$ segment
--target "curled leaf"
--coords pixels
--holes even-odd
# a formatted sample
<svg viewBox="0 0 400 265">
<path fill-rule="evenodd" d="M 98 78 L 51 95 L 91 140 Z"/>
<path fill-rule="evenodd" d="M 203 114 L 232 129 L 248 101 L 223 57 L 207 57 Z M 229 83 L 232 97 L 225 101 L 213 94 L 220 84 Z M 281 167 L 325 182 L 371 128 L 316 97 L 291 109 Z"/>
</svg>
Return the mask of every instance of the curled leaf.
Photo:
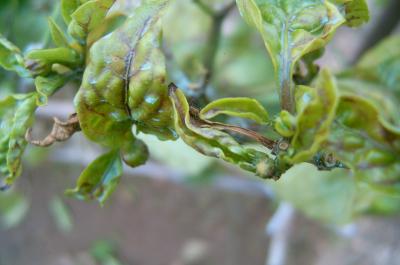
<svg viewBox="0 0 400 265">
<path fill-rule="evenodd" d="M 122 161 L 119 153 L 116 149 L 100 156 L 91 163 L 81 174 L 77 182 L 76 188 L 65 191 L 67 195 L 73 196 L 79 199 L 83 199 L 88 200 L 97 199 L 102 206 L 107 199 L 113 192 L 118 184 L 123 172 Z"/>
<path fill-rule="evenodd" d="M 328 140 L 327 149 L 333 153 L 350 168 L 360 180 L 382 186 L 393 185 L 399 182 L 400 172 L 400 162 L 398 158 L 400 157 L 400 129 L 390 124 L 382 118 L 378 110 L 371 102 L 356 95 L 346 93 L 341 96 L 337 111 L 337 116 L 336 121 L 332 126 L 331 133 Z"/>
<path fill-rule="evenodd" d="M 88 34 L 100 24 L 101 24 L 110 8 L 114 4 L 115 0 L 90 0 L 79 6 L 71 15 L 72 20 L 69 24 L 68 29 L 69 34 L 76 39 L 85 44 Z M 69 10 L 75 8 L 75 5 L 71 5 Z"/>
<path fill-rule="evenodd" d="M 291 145 L 295 150 L 295 154 L 290 160 L 295 163 L 304 162 L 312 158 L 318 151 L 329 136 L 331 124 L 334 120 L 337 106 L 339 101 L 339 97 L 336 84 L 331 74 L 327 70 L 323 70 L 313 87 L 301 86 L 297 87 L 296 98 L 297 109 L 296 126 L 296 131 L 292 139 Z"/>
<path fill-rule="evenodd" d="M 160 48 L 161 19 L 166 3 L 155 3 L 151 4 L 141 4 L 121 27 L 96 42 L 90 50 L 89 63 L 86 68 L 80 90 L 75 99 L 75 103 L 82 130 L 88 138 L 101 144 L 113 148 L 121 145 L 126 133 L 130 132 L 131 126 L 135 123 L 138 130 L 145 133 L 150 133 L 164 140 L 177 138 L 172 123 L 172 106 L 167 94 L 167 89 L 165 83 L 166 75 L 165 60 Z"/>
<path fill-rule="evenodd" d="M 324 47 L 339 26 L 345 23 L 345 19 L 336 6 L 328 1 L 314 0 L 293 0 L 289 1 L 255 0 L 237 0 L 238 7 L 245 20 L 259 30 L 275 67 L 276 77 L 280 90 L 279 92 L 284 109 L 294 113 L 294 86 L 292 82 L 294 67 L 300 58 L 306 54 Z"/>
<path fill-rule="evenodd" d="M 206 106 L 200 111 L 200 117 L 203 119 L 211 119 L 217 116 L 222 114 L 232 116 L 250 119 L 257 122 L 261 124 L 269 122 L 269 117 L 268 113 L 264 108 L 257 100 L 250 98 L 238 98 L 225 98 L 214 101 L 210 103 Z"/>
<path fill-rule="evenodd" d="M 27 144 L 25 137 L 25 133 L 32 124 L 34 119 L 34 113 L 37 107 L 36 102 L 36 93 L 26 94 L 12 95 L 5 98 L 0 101 L 0 171 L 2 179 L 3 185 L 8 186 L 14 182 L 15 178 L 19 176 L 21 172 L 21 159 Z"/>
<path fill-rule="evenodd" d="M 194 109 L 190 107 L 183 93 L 173 85 L 170 85 L 170 97 L 174 107 L 174 113 L 175 129 L 184 142 L 199 152 L 205 155 L 222 159 L 227 162 L 239 165 L 243 169 L 253 172 L 257 175 L 264 178 L 277 178 L 281 175 L 275 169 L 275 161 L 265 152 L 258 151 L 254 149 L 246 147 L 240 144 L 230 135 L 224 131 L 232 131 L 245 134 L 248 136 L 252 135 L 261 141 L 262 136 L 256 136 L 256 133 L 237 127 L 222 124 L 218 123 L 214 123 L 201 119 L 198 112 Z M 274 143 L 270 142 L 267 144 L 271 147 Z"/>
</svg>

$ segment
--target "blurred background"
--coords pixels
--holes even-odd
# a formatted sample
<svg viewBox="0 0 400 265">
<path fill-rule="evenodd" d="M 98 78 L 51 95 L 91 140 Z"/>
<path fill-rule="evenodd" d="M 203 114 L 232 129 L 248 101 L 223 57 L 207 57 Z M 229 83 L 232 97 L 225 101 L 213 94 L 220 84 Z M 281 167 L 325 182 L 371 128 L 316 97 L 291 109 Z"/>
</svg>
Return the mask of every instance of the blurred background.
<svg viewBox="0 0 400 265">
<path fill-rule="evenodd" d="M 253 176 L 223 163 L 196 153 L 182 142 L 160 142 L 154 136 L 139 135 L 149 146 L 152 157 L 149 163 L 136 169 L 126 168 L 122 181 L 109 201 L 102 208 L 95 202 L 84 202 L 64 196 L 65 188 L 72 188 L 82 169 L 102 151 L 78 134 L 66 143 L 59 143 L 49 149 L 29 147 L 25 157 L 24 172 L 13 189 L 0 194 L 0 265 L 255 265 L 364 264 L 395 265 L 400 263 L 400 199 L 365 190 L 342 170 L 320 173 L 312 166 L 304 164 L 294 167 L 278 182 L 258 180 Z M 207 93 L 209 98 L 229 96 L 250 96 L 258 99 L 272 114 L 278 111 L 278 99 L 275 89 L 273 68 L 258 33 L 243 23 L 235 7 L 226 14 L 225 18 L 219 26 L 196 1 L 176 0 L 164 23 L 165 47 L 170 65 L 172 79 L 180 86 L 192 86 L 201 83 L 207 69 L 211 67 L 213 71 Z M 370 0 L 371 22 L 360 29 L 341 28 L 318 63 L 340 73 L 355 63 L 365 51 L 389 35 L 400 34 L 400 0 Z M 20 47 L 24 51 L 48 45 L 47 16 L 60 20 L 56 1 L 44 0 L 1 0 L 0 5 L 0 32 Z M 73 112 L 72 99 L 79 86 L 72 84 L 56 94 L 49 104 L 38 111 L 34 133 L 40 137 L 50 132 L 53 116 L 64 119 Z M 33 89 L 33 83 L 0 70 L 0 97 L 15 92 L 25 92 Z M 230 4 L 229 0 L 203 0 L 204 5 L 217 12 Z M 114 9 L 127 10 L 137 4 L 137 0 L 119 0 Z M 211 31 L 217 28 L 220 39 L 218 49 L 210 51 Z"/>
</svg>

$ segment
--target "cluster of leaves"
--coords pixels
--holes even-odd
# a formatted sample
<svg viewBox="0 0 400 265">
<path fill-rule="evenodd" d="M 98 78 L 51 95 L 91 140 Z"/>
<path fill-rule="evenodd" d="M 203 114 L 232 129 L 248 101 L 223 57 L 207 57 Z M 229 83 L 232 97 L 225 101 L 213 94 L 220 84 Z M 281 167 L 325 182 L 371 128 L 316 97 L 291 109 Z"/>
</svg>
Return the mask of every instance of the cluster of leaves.
<svg viewBox="0 0 400 265">
<path fill-rule="evenodd" d="M 50 19 L 49 28 L 55 47 L 31 51 L 25 54 L 4 38 L 0 38 L 0 65 L 7 70 L 16 72 L 22 77 L 35 78 L 36 92 L 8 96 L 0 102 L 0 168 L 5 188 L 21 173 L 21 157 L 27 144 L 26 133 L 33 123 L 36 108 L 46 104 L 49 97 L 71 80 L 78 80 L 81 84 L 74 101 L 79 124 L 69 128 L 67 137 L 52 136 L 53 141 L 64 140 L 80 128 L 87 138 L 109 149 L 84 170 L 75 188 L 66 193 L 85 199 L 96 198 L 102 204 L 114 190 L 122 174 L 123 163 L 133 167 L 144 164 L 148 158 L 148 148 L 137 136 L 139 132 L 153 135 L 162 141 L 180 138 L 189 146 L 201 153 L 234 164 L 263 178 L 278 178 L 294 165 L 307 162 L 322 170 L 345 168 L 358 181 L 368 184 L 372 188 L 398 195 L 400 169 L 400 131 L 395 103 L 388 104 L 383 93 L 399 96 L 400 54 L 385 54 L 387 48 L 399 43 L 397 38 L 389 40 L 365 56 L 357 66 L 335 77 L 327 70 L 320 71 L 313 61 L 321 56 L 326 45 L 341 25 L 356 27 L 368 21 L 369 13 L 365 0 L 236 0 L 237 6 L 245 21 L 259 31 L 272 61 L 282 110 L 273 119 L 255 98 L 227 97 L 210 102 L 203 94 L 194 93 L 187 87 L 178 88 L 172 83 L 174 76 L 163 41 L 170 29 L 163 30 L 163 20 L 171 7 L 169 0 L 147 0 L 129 12 L 113 10 L 114 0 L 61 0 L 61 12 L 66 27 L 61 27 Z M 227 124 L 232 117 L 252 122 L 256 129 Z M 381 92 L 372 88 L 364 91 L 367 82 L 390 88 Z M 209 59 L 205 67 L 213 68 Z M 187 102 L 202 106 L 200 110 Z M 221 15 L 212 15 L 218 22 Z M 63 124 L 64 130 L 73 123 Z"/>
</svg>

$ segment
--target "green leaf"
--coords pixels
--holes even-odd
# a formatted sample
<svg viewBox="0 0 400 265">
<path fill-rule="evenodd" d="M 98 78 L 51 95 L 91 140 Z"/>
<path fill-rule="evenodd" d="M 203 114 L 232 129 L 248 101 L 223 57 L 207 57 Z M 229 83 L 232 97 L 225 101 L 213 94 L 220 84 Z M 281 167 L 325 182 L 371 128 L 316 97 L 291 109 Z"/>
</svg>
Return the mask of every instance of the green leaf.
<svg viewBox="0 0 400 265">
<path fill-rule="evenodd" d="M 40 64 L 50 65 L 57 63 L 62 65 L 75 67 L 81 63 L 81 59 L 80 56 L 74 49 L 65 47 L 58 47 L 60 48 L 43 49 L 30 51 L 26 56 L 27 59 L 35 60 Z"/>
<path fill-rule="evenodd" d="M 269 116 L 267 112 L 261 104 L 257 100 L 250 98 L 238 98 L 225 98 L 214 101 L 210 103 L 202 109 L 200 113 L 200 117 L 204 119 L 211 119 L 217 116 L 222 114 L 232 116 L 250 119 L 255 121 L 261 124 L 269 122 Z"/>
<path fill-rule="evenodd" d="M 347 1 L 344 5 L 345 16 L 347 23 L 348 27 L 357 27 L 369 21 L 370 17 L 368 5 L 366 1 L 367 0 L 354 0 L 350 1 Z"/>
<path fill-rule="evenodd" d="M 69 24 L 68 29 L 69 34 L 80 42 L 85 43 L 89 33 L 102 23 L 106 16 L 108 11 L 111 7 L 114 4 L 115 0 L 91 0 L 86 2 L 80 6 L 73 12 L 71 16 L 72 20 Z"/>
<path fill-rule="evenodd" d="M 22 54 L 18 47 L 17 47 L 6 39 L 0 34 L 0 66 L 5 69 L 9 71 L 13 71 L 20 75 L 22 77 L 29 77 L 30 75 L 29 71 L 27 70 L 25 66 L 25 62 Z"/>
<path fill-rule="evenodd" d="M 37 104 L 41 106 L 46 105 L 48 101 L 48 97 L 52 96 L 52 95 L 66 83 L 67 79 L 67 77 L 62 75 L 54 74 L 46 77 L 40 76 L 39 76 L 35 78 L 35 84 L 36 90 L 38 93 L 38 100 Z"/>
<path fill-rule="evenodd" d="M 96 42 L 90 50 L 89 63 L 86 68 L 81 87 L 75 99 L 75 104 L 83 132 L 90 139 L 100 144 L 114 148 L 121 145 L 126 133 L 130 130 L 134 122 L 138 131 L 155 135 L 163 140 L 177 139 L 177 135 L 174 131 L 172 121 L 172 106 L 167 94 L 165 60 L 160 47 L 161 21 L 166 5 L 163 1 L 158 1 L 162 3 L 144 4 L 137 8 L 121 27 Z"/>
<path fill-rule="evenodd" d="M 400 52 L 398 48 L 400 45 L 400 35 L 395 35 L 387 38 L 366 53 L 357 64 L 356 68 L 352 70 L 353 75 L 361 75 L 362 78 L 374 81 L 379 82 L 396 93 L 400 99 Z"/>
<path fill-rule="evenodd" d="M 306 54 L 324 47 L 332 36 L 336 29 L 346 21 L 336 6 L 328 1 L 314 0 L 290 0 L 286 1 L 278 0 L 236 0 L 241 14 L 248 23 L 256 27 L 260 32 L 274 65 L 276 74 L 276 79 L 279 84 L 281 101 L 285 104 L 284 108 L 290 112 L 294 112 L 294 87 L 292 80 L 294 67 L 300 58 Z"/>
<path fill-rule="evenodd" d="M 54 43 L 57 47 L 69 47 L 69 44 L 67 38 L 63 32 L 60 28 L 52 18 L 48 18 L 48 22 L 52 39 Z"/>
<path fill-rule="evenodd" d="M 328 151 L 332 152 L 335 156 L 352 170 L 357 178 L 362 181 L 382 186 L 392 186 L 399 183 L 400 171 L 400 162 L 398 158 L 400 157 L 400 128 L 396 127 L 385 120 L 373 103 L 368 100 L 353 94 L 347 93 L 342 93 L 337 110 L 336 122 L 332 126 L 330 135 L 326 146 Z"/>
<path fill-rule="evenodd" d="M 102 206 L 108 198 L 113 192 L 118 184 L 123 172 L 122 161 L 118 150 L 114 150 L 102 155 L 92 162 L 81 174 L 77 182 L 76 188 L 72 189 L 66 191 L 66 194 L 81 199 L 90 200 L 97 199 Z"/>
<path fill-rule="evenodd" d="M 128 165 L 132 167 L 136 167 L 142 165 L 147 161 L 149 154 L 148 149 L 144 142 L 138 139 L 134 138 L 132 134 L 129 131 L 128 135 L 125 140 L 121 147 L 121 154 L 124 162 Z"/>
<path fill-rule="evenodd" d="M 259 139 L 262 138 L 254 132 L 231 126 L 218 123 L 214 123 L 201 119 L 193 108 L 190 108 L 185 96 L 181 90 L 174 88 L 170 88 L 170 97 L 174 107 L 174 114 L 175 129 L 184 142 L 199 152 L 207 156 L 215 157 L 237 165 L 246 170 L 253 172 L 260 177 L 267 178 L 279 177 L 278 172 L 275 171 L 275 163 L 266 152 L 258 151 L 240 144 L 230 135 L 223 130 L 229 130 Z"/>
<path fill-rule="evenodd" d="M 73 14 L 76 9 L 80 6 L 81 2 L 80 0 L 61 0 L 61 14 L 66 24 L 67 24 L 68 26 L 72 19 L 71 15 Z"/>
<path fill-rule="evenodd" d="M 25 137 L 26 132 L 31 126 L 34 120 L 34 113 L 37 107 L 36 102 L 37 98 L 36 93 L 31 93 L 29 94 L 11 95 L 0 101 L 0 172 L 3 177 L 2 181 L 5 186 L 9 186 L 14 182 L 15 178 L 19 176 L 21 172 L 21 159 L 27 144 Z"/>
<path fill-rule="evenodd" d="M 323 144 L 329 136 L 331 124 L 334 120 L 339 99 L 338 91 L 335 81 L 330 73 L 326 70 L 323 70 L 313 87 L 301 86 L 297 87 L 296 96 L 297 114 L 295 127 L 296 131 L 291 142 L 291 147 L 295 149 L 295 154 L 290 160 L 294 163 L 304 162 L 310 159 L 320 150 L 321 144 Z"/>
</svg>

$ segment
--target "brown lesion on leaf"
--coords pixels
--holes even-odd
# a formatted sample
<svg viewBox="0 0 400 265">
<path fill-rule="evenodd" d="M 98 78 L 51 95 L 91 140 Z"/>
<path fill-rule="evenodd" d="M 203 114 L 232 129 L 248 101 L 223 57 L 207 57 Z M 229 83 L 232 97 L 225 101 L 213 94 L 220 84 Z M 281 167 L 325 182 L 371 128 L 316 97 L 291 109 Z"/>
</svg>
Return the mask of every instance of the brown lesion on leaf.
<svg viewBox="0 0 400 265">
<path fill-rule="evenodd" d="M 25 136 L 26 141 L 34 145 L 42 147 L 47 147 L 51 145 L 56 142 L 60 142 L 68 140 L 74 133 L 81 130 L 78 117 L 76 113 L 70 115 L 66 122 L 62 121 L 55 117 L 53 126 L 52 130 L 49 135 L 48 135 L 42 140 L 36 140 L 32 139 L 31 133 L 32 129 L 28 129 Z"/>
</svg>

